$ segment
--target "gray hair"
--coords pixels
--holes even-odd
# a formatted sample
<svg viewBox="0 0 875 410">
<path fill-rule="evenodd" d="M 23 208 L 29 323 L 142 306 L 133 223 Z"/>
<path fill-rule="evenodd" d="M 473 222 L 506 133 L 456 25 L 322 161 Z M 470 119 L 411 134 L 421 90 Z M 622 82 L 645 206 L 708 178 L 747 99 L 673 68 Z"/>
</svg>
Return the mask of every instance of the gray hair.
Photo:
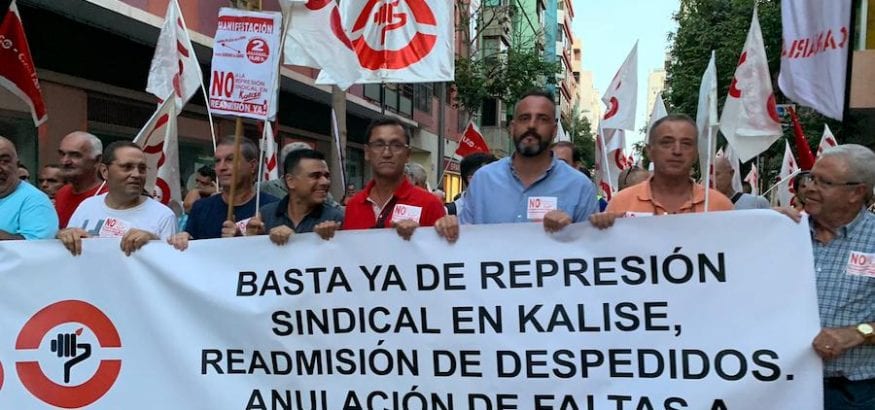
<svg viewBox="0 0 875 410">
<path fill-rule="evenodd" d="M 286 158 L 291 152 L 300 150 L 305 149 L 313 149 L 310 144 L 300 141 L 294 141 L 284 146 L 280 151 L 278 160 L 278 164 L 284 164 Z"/>
<path fill-rule="evenodd" d="M 92 134 L 88 133 L 84 133 L 85 136 L 91 148 L 91 154 L 92 158 L 96 158 L 102 154 L 103 150 L 103 146 L 102 142 L 99 138 Z"/>
<path fill-rule="evenodd" d="M 254 142 L 245 136 L 241 136 L 240 141 L 241 141 L 240 150 L 242 158 L 248 161 L 257 161 L 259 158 L 259 150 Z M 235 147 L 235 136 L 229 136 L 221 139 L 217 145 L 221 145 Z"/>
<path fill-rule="evenodd" d="M 856 144 L 843 144 L 827 149 L 821 154 L 821 158 L 832 157 L 840 157 L 847 166 L 850 175 L 855 177 L 867 187 L 867 201 L 872 197 L 875 184 L 875 153 L 867 147 Z"/>
<path fill-rule="evenodd" d="M 689 115 L 681 113 L 673 113 L 661 118 L 653 123 L 648 132 L 647 137 L 647 145 L 651 144 L 654 134 L 654 130 L 659 126 L 665 122 L 685 122 L 691 125 L 695 131 L 695 136 L 698 140 L 698 127 L 696 122 Z"/>
<path fill-rule="evenodd" d="M 405 173 L 412 181 L 415 185 L 423 187 L 428 185 L 426 184 L 427 177 L 427 173 L 424 167 L 420 164 L 411 162 L 406 164 L 404 169 Z"/>
</svg>

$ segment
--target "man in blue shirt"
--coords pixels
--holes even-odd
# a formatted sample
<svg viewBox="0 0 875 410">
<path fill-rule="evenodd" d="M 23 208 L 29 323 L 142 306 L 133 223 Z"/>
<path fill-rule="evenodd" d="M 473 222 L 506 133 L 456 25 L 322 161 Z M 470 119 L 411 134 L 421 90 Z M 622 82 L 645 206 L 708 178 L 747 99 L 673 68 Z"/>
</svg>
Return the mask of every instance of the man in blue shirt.
<svg viewBox="0 0 875 410">
<path fill-rule="evenodd" d="M 10 140 L 0 136 L 0 240 L 45 239 L 53 238 L 57 230 L 58 224 L 58 219 L 53 206 L 49 198 L 35 187 L 26 182 L 19 179 L 18 168 L 18 158 L 16 148 Z"/>
<path fill-rule="evenodd" d="M 555 232 L 572 223 L 587 221 L 590 214 L 598 210 L 594 186 L 584 175 L 565 163 L 554 158 L 549 147 L 557 132 L 556 107 L 551 93 L 535 90 L 524 94 L 517 104 L 511 126 L 511 135 L 516 148 L 514 155 L 489 164 L 478 170 L 469 187 L 464 206 L 459 216 L 447 216 L 438 220 L 435 225 L 437 232 L 451 242 L 458 239 L 458 224 L 484 224 L 526 222 L 542 222 L 546 231 Z"/>
<path fill-rule="evenodd" d="M 854 144 L 845 144 L 824 151 L 810 172 L 804 175 L 805 210 L 809 215 L 820 317 L 822 329 L 812 341 L 813 350 L 824 360 L 824 397 L 826 410 L 871 409 L 875 401 L 875 294 L 875 216 L 865 208 L 872 201 L 875 178 L 875 153 L 865 147 Z M 798 221 L 800 215 L 791 208 L 781 210 Z"/>
</svg>

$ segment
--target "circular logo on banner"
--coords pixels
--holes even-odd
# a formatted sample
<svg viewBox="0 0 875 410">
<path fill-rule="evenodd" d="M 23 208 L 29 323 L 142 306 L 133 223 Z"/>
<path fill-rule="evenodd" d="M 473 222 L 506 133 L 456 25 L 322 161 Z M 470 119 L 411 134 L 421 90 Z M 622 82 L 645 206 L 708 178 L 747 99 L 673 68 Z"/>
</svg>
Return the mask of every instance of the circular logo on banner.
<svg viewBox="0 0 875 410">
<path fill-rule="evenodd" d="M 154 193 L 153 191 L 154 199 L 160 202 L 165 205 L 167 205 L 171 198 L 170 188 L 167 182 L 162 178 L 158 177 L 155 182 Z"/>
<path fill-rule="evenodd" d="M 85 325 L 71 332 L 62 331 L 51 335 L 48 347 L 52 355 L 57 357 L 59 361 L 50 363 L 59 367 L 53 374 L 63 372 L 63 382 L 59 383 L 49 378 L 38 361 L 16 361 L 16 371 L 24 387 L 37 398 L 50 405 L 65 408 L 79 408 L 92 404 L 108 392 L 118 377 L 121 367 L 121 360 L 102 359 L 90 379 L 78 385 L 71 385 L 70 379 L 78 372 L 79 365 L 89 361 L 95 348 L 121 348 L 121 343 L 119 335 L 114 325 L 104 313 L 94 306 L 86 302 L 77 300 L 66 300 L 49 305 L 38 312 L 26 322 L 18 336 L 15 348 L 19 350 L 39 350 L 43 340 L 56 327 L 68 324 Z M 97 346 L 92 346 L 85 334 L 85 327 L 92 333 L 97 342 Z"/>
<path fill-rule="evenodd" d="M 437 19 L 425 0 L 398 0 L 386 2 L 371 0 L 365 6 L 353 25 L 351 41 L 363 67 L 371 70 L 384 69 L 400 69 L 405 68 L 421 60 L 431 52 L 437 41 L 437 35 L 417 31 L 406 45 L 398 49 L 388 49 L 386 43 L 387 38 L 390 33 L 403 28 L 414 22 L 419 26 L 432 26 L 437 28 Z M 379 48 L 372 47 L 365 39 L 363 31 L 371 20 L 379 31 Z M 401 6 L 402 1 L 407 5 L 407 13 Z M 376 8 L 379 3 L 380 7 Z"/>
<path fill-rule="evenodd" d="M 261 64 L 268 60 L 270 53 L 269 46 L 265 40 L 258 38 L 254 38 L 249 41 L 246 47 L 246 55 L 250 62 L 257 64 Z"/>
</svg>

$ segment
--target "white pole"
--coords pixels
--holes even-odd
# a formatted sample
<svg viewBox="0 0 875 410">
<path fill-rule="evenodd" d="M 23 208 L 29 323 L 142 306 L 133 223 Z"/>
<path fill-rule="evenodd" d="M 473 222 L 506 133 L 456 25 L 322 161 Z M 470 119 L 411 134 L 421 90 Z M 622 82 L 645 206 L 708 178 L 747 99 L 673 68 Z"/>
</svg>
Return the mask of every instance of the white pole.
<svg viewBox="0 0 875 410">
<path fill-rule="evenodd" d="M 709 125 L 707 128 L 707 157 L 705 167 L 706 174 L 704 177 L 705 198 L 704 207 L 704 212 L 708 213 L 709 208 L 710 190 L 712 155 L 713 128 Z"/>
</svg>

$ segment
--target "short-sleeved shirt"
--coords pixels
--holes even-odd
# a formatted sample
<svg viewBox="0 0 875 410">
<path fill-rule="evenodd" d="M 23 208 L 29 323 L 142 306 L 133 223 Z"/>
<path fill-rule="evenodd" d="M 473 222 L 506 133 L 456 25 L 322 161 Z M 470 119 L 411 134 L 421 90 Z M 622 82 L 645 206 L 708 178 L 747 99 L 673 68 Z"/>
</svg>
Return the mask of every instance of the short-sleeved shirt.
<svg viewBox="0 0 875 410">
<path fill-rule="evenodd" d="M 126 209 L 114 209 L 107 206 L 105 201 L 107 194 L 102 194 L 84 200 L 79 206 L 71 217 L 68 226 L 70 228 L 81 228 L 88 231 L 90 237 L 122 237 L 131 229 L 137 229 L 149 232 L 164 240 L 176 233 L 177 229 L 177 217 L 170 208 L 151 198 L 146 197 L 140 205 Z"/>
<path fill-rule="evenodd" d="M 59 227 L 63 229 L 67 227 L 70 218 L 81 202 L 88 198 L 95 196 L 100 189 L 100 194 L 106 193 L 108 189 L 107 185 L 102 183 L 90 189 L 77 194 L 73 192 L 73 186 L 70 184 L 66 184 L 56 192 L 54 205 L 56 210 L 59 221 Z"/>
<path fill-rule="evenodd" d="M 20 235 L 27 240 L 54 238 L 58 227 L 58 218 L 50 200 L 47 195 L 27 182 L 19 182 L 14 191 L 5 197 L 0 198 L 0 230 L 13 235 Z"/>
<path fill-rule="evenodd" d="M 598 210 L 597 196 L 594 185 L 585 175 L 565 163 L 554 158 L 545 173 L 529 186 L 525 187 L 513 168 L 512 157 L 506 157 L 498 161 L 488 164 L 477 170 L 476 177 L 472 179 L 459 220 L 463 224 L 483 224 L 528 222 L 542 220 L 545 213 L 553 209 L 561 210 L 569 215 L 575 223 L 586 221 L 590 215 Z"/>
<path fill-rule="evenodd" d="M 763 197 L 745 193 L 735 194 L 739 195 L 738 199 L 734 201 L 734 210 L 757 209 L 767 209 L 771 208 L 768 200 Z"/>
<path fill-rule="evenodd" d="M 875 255 L 875 216 L 863 208 L 853 221 L 837 230 L 835 238 L 825 244 L 815 239 L 813 219 L 809 219 L 814 257 L 815 271 L 821 326 L 828 328 L 854 326 L 864 322 L 875 322 L 875 276 L 871 272 L 872 264 L 860 260 L 871 261 Z M 851 380 L 875 379 L 875 345 L 862 345 L 848 350 L 835 359 L 824 362 L 824 377 L 845 377 Z"/>
<path fill-rule="evenodd" d="M 343 222 L 343 212 L 336 208 L 320 204 L 315 207 L 302 219 L 300 223 L 296 226 L 289 216 L 288 211 L 289 195 L 285 195 L 280 201 L 271 203 L 264 206 L 260 212 L 262 216 L 262 220 L 266 232 L 273 228 L 284 225 L 293 229 L 295 233 L 302 233 L 313 232 L 315 226 L 322 222 L 329 221 Z"/>
<path fill-rule="evenodd" d="M 605 212 L 624 213 L 631 213 L 639 215 L 663 215 L 668 213 L 664 206 L 653 197 L 651 187 L 651 179 L 626 188 L 615 194 L 608 204 Z M 689 198 L 676 213 L 699 213 L 705 211 L 705 189 L 702 185 L 691 181 L 693 189 Z M 725 195 L 714 189 L 710 189 L 708 211 L 726 211 L 735 209 L 731 202 Z"/>
<path fill-rule="evenodd" d="M 393 222 L 404 219 L 415 220 L 421 226 L 433 226 L 435 222 L 447 213 L 441 200 L 431 193 L 413 185 L 405 177 L 394 193 L 394 204 L 392 209 L 386 209 L 387 215 L 383 227 L 388 228 L 392 226 Z M 369 229 L 375 227 L 379 214 L 384 210 L 368 198 L 375 183 L 372 179 L 364 189 L 351 198 L 346 208 L 343 226 L 343 230 L 358 229 Z"/>
<path fill-rule="evenodd" d="M 190 212 L 189 217 L 184 230 L 190 234 L 193 239 L 203 239 L 220 238 L 221 234 L 222 226 L 227 216 L 228 204 L 223 200 L 222 195 L 214 195 L 207 198 L 200 199 L 194 203 Z M 244 204 L 235 206 L 233 211 L 234 219 L 238 224 L 245 224 L 245 221 L 254 216 L 255 212 L 256 197 L 254 197 Z M 259 203 L 261 207 L 277 201 L 275 197 L 262 193 L 260 199 Z"/>
</svg>

